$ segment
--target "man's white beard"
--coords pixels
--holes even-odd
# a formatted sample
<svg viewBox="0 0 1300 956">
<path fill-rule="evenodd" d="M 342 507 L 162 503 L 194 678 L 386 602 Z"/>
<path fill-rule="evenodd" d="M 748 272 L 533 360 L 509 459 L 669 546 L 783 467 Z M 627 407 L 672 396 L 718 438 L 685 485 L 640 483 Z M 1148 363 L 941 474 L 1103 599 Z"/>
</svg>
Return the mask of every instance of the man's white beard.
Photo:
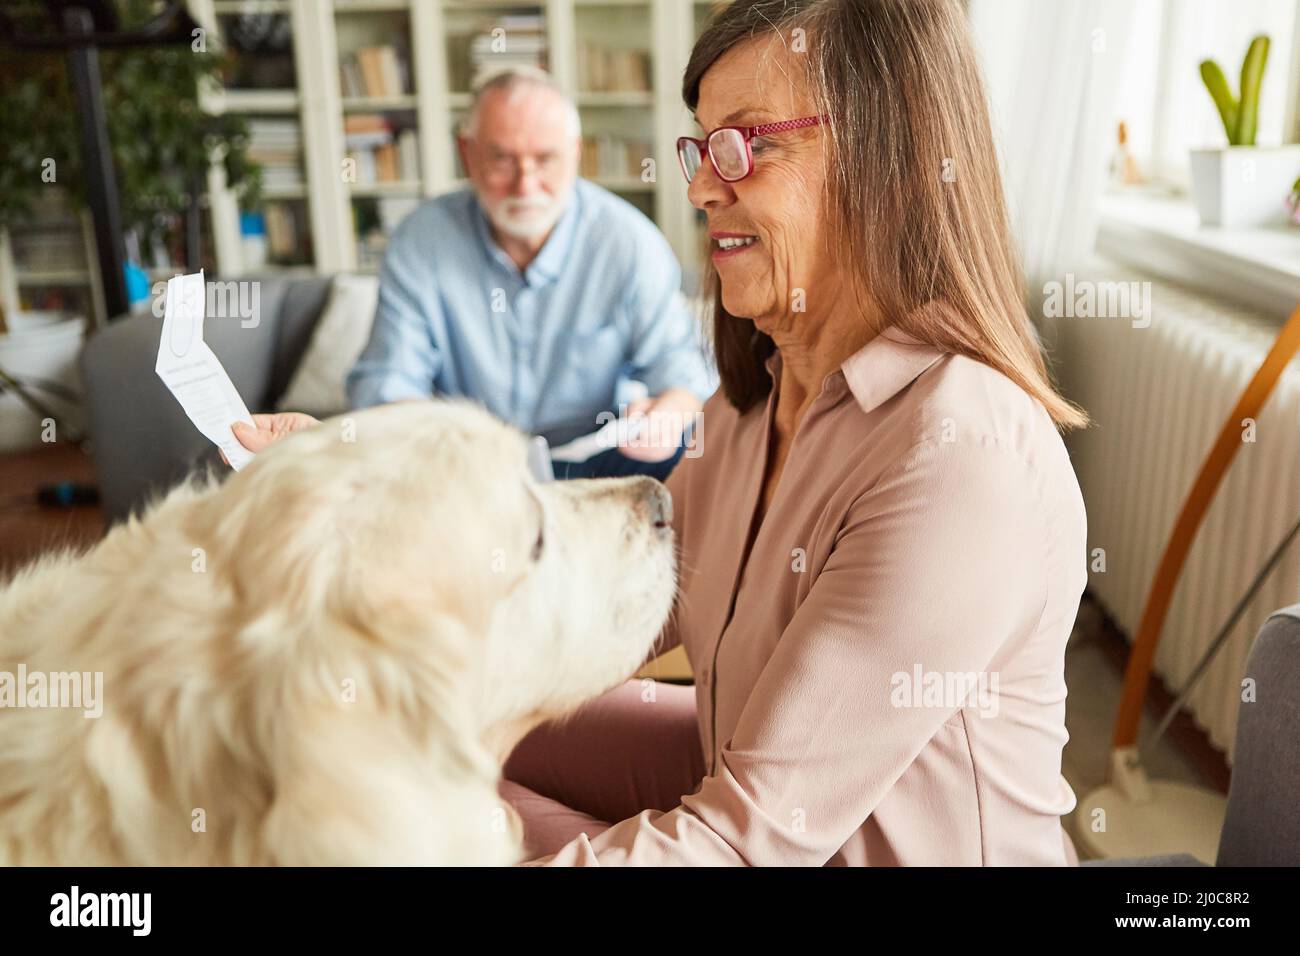
<svg viewBox="0 0 1300 956">
<path fill-rule="evenodd" d="M 541 195 L 522 198 L 509 198 L 492 205 L 485 205 L 489 218 L 497 229 L 513 238 L 525 241 L 535 240 L 544 237 L 559 219 L 565 207 L 565 200 Z"/>
</svg>

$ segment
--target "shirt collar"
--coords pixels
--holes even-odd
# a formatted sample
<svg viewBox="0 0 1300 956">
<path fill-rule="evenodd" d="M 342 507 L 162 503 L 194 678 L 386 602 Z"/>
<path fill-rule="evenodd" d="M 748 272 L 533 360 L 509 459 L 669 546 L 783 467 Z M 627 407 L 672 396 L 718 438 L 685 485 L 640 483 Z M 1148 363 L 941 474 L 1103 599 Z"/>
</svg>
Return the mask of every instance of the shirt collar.
<svg viewBox="0 0 1300 956">
<path fill-rule="evenodd" d="M 944 356 L 942 351 L 894 327 L 889 326 L 841 364 L 841 369 L 850 390 L 864 412 L 871 412 L 903 389 Z"/>
<path fill-rule="evenodd" d="M 863 412 L 871 412 L 911 383 L 943 356 L 944 352 L 890 325 L 843 362 L 838 370 L 827 379 L 841 375 Z M 765 360 L 765 365 L 774 382 L 779 380 L 781 361 L 779 348 Z"/>
<path fill-rule="evenodd" d="M 479 238 L 490 257 L 503 267 L 522 277 L 526 284 L 532 286 L 549 283 L 559 277 L 576 233 L 581 201 L 578 188 L 576 183 L 566 203 L 565 208 L 538 254 L 522 273 L 513 261 L 497 243 L 492 235 L 491 226 L 486 213 L 476 195 L 472 195 L 475 225 Z"/>
</svg>

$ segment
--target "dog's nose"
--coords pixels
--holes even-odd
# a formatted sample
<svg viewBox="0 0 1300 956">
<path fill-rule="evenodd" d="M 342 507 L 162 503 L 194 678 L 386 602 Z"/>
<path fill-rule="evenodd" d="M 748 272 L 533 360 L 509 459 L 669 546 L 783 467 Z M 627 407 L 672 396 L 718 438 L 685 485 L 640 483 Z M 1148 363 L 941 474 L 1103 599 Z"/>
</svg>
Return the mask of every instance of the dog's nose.
<svg viewBox="0 0 1300 956">
<path fill-rule="evenodd" d="M 671 495 L 661 483 L 652 479 L 647 479 L 642 499 L 650 521 L 656 530 L 665 531 L 671 529 L 672 517 L 672 500 Z"/>
</svg>

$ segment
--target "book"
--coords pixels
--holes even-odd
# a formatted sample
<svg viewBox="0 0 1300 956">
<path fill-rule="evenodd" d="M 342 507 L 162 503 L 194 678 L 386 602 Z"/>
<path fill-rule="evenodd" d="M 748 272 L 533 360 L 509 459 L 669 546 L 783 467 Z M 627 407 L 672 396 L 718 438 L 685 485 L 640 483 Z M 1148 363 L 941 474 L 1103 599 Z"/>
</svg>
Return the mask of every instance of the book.
<svg viewBox="0 0 1300 956">
<path fill-rule="evenodd" d="M 366 96 L 375 97 L 387 95 L 384 79 L 380 49 L 372 46 L 358 51 L 356 55 L 361 71 Z"/>
<path fill-rule="evenodd" d="M 340 59 L 340 84 L 343 95 L 350 98 L 377 97 L 393 97 L 406 94 L 411 88 L 409 58 L 402 47 L 388 44 L 378 46 L 364 47 Z"/>
<path fill-rule="evenodd" d="M 397 136 L 397 147 L 399 156 L 400 179 L 412 181 L 421 179 L 419 158 L 418 135 L 415 129 L 404 129 Z"/>
<path fill-rule="evenodd" d="M 589 179 L 640 179 L 643 161 L 654 155 L 652 142 L 646 140 L 607 135 L 595 136 L 583 136 L 580 164 L 580 175 Z"/>
<path fill-rule="evenodd" d="M 650 55 L 647 51 L 607 47 L 588 41 L 581 41 L 577 47 L 577 69 L 579 88 L 588 92 L 648 92 L 651 88 L 651 68 Z"/>
<path fill-rule="evenodd" d="M 248 121 L 249 134 L 248 159 L 262 168 L 263 187 L 274 188 L 295 188 L 303 185 L 301 158 L 301 133 L 298 121 L 293 119 L 254 117 Z"/>
<path fill-rule="evenodd" d="M 378 54 L 381 77 L 385 96 L 394 96 L 401 95 L 405 92 L 401 70 L 396 49 L 391 46 L 378 47 Z"/>
<path fill-rule="evenodd" d="M 374 149 L 375 169 L 376 181 L 381 182 L 396 182 L 399 178 L 398 155 L 396 145 L 390 142 L 378 146 Z"/>
</svg>

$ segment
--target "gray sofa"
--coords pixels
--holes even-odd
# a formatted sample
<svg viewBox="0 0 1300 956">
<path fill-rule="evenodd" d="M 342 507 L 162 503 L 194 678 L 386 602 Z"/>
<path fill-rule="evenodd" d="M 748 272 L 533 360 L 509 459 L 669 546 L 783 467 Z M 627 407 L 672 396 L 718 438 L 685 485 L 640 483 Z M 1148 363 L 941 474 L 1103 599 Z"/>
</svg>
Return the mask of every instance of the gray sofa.
<svg viewBox="0 0 1300 956">
<path fill-rule="evenodd" d="M 1256 681 L 1257 700 L 1240 705 L 1233 770 L 1225 819 L 1216 860 L 1216 866 L 1300 866 L 1300 710 L 1300 603 L 1271 614 L 1257 637 L 1248 660 L 1245 676 Z M 1087 862 L 1084 866 L 1202 866 L 1190 855 Z"/>
<path fill-rule="evenodd" d="M 116 523 L 194 471 L 213 466 L 223 468 L 214 447 L 196 430 L 154 371 L 163 320 L 146 312 L 122 318 L 101 329 L 88 340 L 80 355 L 80 370 L 88 406 L 88 421 L 98 482 L 106 519 Z M 251 412 L 271 411 L 301 359 L 328 297 L 330 278 L 321 276 L 251 279 L 259 282 L 260 306 L 255 320 L 210 313 L 205 320 L 205 339 L 224 365 Z"/>
<path fill-rule="evenodd" d="M 1240 706 L 1234 764 L 1226 817 L 1217 857 L 1218 866 L 1300 866 L 1300 662 L 1300 603 L 1275 612 L 1260 631 L 1247 663 L 1246 675 L 1256 682 L 1257 700 Z"/>
</svg>

